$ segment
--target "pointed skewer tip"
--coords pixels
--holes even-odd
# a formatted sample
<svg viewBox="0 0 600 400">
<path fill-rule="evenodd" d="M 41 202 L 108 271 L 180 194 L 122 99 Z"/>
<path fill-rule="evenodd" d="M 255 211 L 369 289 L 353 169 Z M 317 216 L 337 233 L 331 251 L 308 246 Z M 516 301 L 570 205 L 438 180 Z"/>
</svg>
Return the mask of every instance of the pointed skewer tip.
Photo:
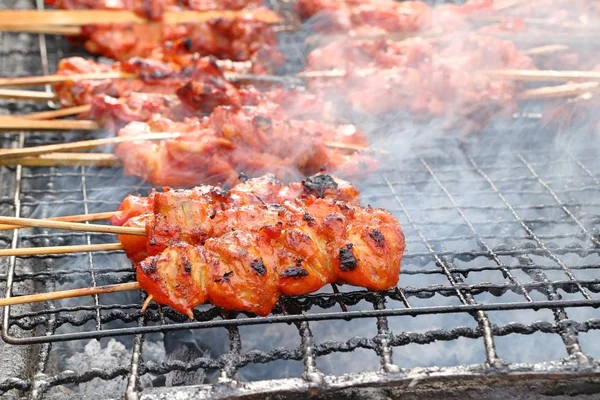
<svg viewBox="0 0 600 400">
<path fill-rule="evenodd" d="M 146 312 L 147 308 L 152 301 L 153 300 L 153 296 L 152 295 L 148 295 L 148 296 L 144 302 L 142 308 L 141 307 L 141 312 L 144 313 Z"/>
</svg>

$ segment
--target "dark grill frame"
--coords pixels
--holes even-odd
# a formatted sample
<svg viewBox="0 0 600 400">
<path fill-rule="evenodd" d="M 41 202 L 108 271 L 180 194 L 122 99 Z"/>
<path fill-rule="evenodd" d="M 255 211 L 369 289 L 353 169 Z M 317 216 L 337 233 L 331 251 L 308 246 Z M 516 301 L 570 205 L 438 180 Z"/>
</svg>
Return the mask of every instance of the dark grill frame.
<svg viewBox="0 0 600 400">
<path fill-rule="evenodd" d="M 553 151 L 534 152 L 538 143 L 519 144 L 523 153 L 517 155 L 515 162 L 486 164 L 487 156 L 481 154 L 476 146 L 458 145 L 458 140 L 447 139 L 439 144 L 457 147 L 457 153 L 445 157 L 426 155 L 400 160 L 403 167 L 385 168 L 365 184 L 367 201 L 392 201 L 386 206 L 403 221 L 409 248 L 419 246 L 425 250 L 406 252 L 402 276 L 443 276 L 449 283 L 405 287 L 401 278 L 400 287 L 382 294 L 353 289 L 349 292 L 333 287 L 332 291 L 284 300 L 274 316 L 238 318 L 214 308 L 196 312 L 196 322 L 188 322 L 171 310 L 152 308 L 144 317 L 140 312 L 142 298 L 131 304 L 103 304 L 98 296 L 93 296 L 93 305 L 57 306 L 52 302 L 42 309 L 11 314 L 12 307 L 4 307 L 1 335 L 4 342 L 21 345 L 41 344 L 35 375 L 30 379 L 10 378 L 0 382 L 0 394 L 15 390 L 30 391 L 33 398 L 39 398 L 52 387 L 101 379 L 127 378 L 127 396 L 139 396 L 139 378 L 145 374 L 165 374 L 171 371 L 192 371 L 200 368 L 220 370 L 219 383 L 233 383 L 238 369 L 250 364 L 262 364 L 277 360 L 303 361 L 303 378 L 280 379 L 278 385 L 266 387 L 258 383 L 229 386 L 219 397 L 233 397 L 254 394 L 291 394 L 317 388 L 324 392 L 355 386 L 408 386 L 418 369 L 425 380 L 500 378 L 536 377 L 543 380 L 552 376 L 587 377 L 600 373 L 600 366 L 581 347 L 578 334 L 600 329 L 600 319 L 594 318 L 584 321 L 568 318 L 567 309 L 600 307 L 600 279 L 577 279 L 577 273 L 600 269 L 595 263 L 572 265 L 562 259 L 572 253 L 582 258 L 600 254 L 600 242 L 595 226 L 599 218 L 583 219 L 571 210 L 582 205 L 579 201 L 564 201 L 566 193 L 556 191 L 539 172 L 555 155 Z M 12 198 L 16 217 L 32 207 L 50 207 L 60 204 L 81 206 L 84 213 L 116 208 L 118 202 L 95 198 L 96 188 L 90 180 L 113 177 L 109 172 L 87 167 L 61 168 L 39 173 L 37 169 L 16 167 L 15 174 L 17 183 Z M 5 279 L 8 295 L 16 284 L 29 282 L 48 292 L 63 283 L 86 279 L 93 285 L 129 281 L 134 275 L 127 264 L 102 266 L 98 259 L 112 257 L 114 252 L 86 254 L 86 265 L 56 270 L 54 261 L 60 263 L 63 256 L 44 257 L 51 262 L 44 264 L 41 257 L 11 258 Z M 53 342 L 133 335 L 131 365 L 83 372 L 67 371 L 50 376 L 44 374 Z M 201 357 L 191 362 L 154 363 L 142 360 L 144 334 L 185 329 L 209 329 L 223 326 L 229 331 L 229 351 L 217 358 Z M 485 361 L 481 365 L 406 369 L 394 364 L 392 349 L 405 345 L 452 341 L 458 338 L 482 339 Z M 560 336 L 568 356 L 564 361 L 511 365 L 496 353 L 495 339 L 514 334 L 527 334 L 546 333 Z M 300 345 L 295 348 L 242 352 L 240 326 L 294 323 L 300 337 Z M 368 348 L 377 354 L 381 368 L 379 372 L 362 372 L 343 379 L 319 372 L 316 360 L 323 355 Z M 315 343 L 310 322 L 373 318 L 378 332 L 374 337 L 355 337 L 346 341 Z M 393 333 L 387 317 L 464 314 L 473 316 L 477 327 L 458 326 L 448 329 Z M 15 233 L 10 242 L 14 249 L 24 240 L 35 244 L 60 240 L 75 241 L 89 244 L 111 241 L 106 235 L 73 233 L 57 234 L 42 230 L 31 234 Z M 494 325 L 487 313 L 497 311 L 551 309 L 555 321 Z M 487 189 L 471 192 L 477 195 L 492 194 L 500 200 L 501 206 L 464 204 L 451 189 L 452 185 L 485 183 Z M 502 185 L 521 181 L 534 182 L 543 189 L 528 194 L 552 200 L 538 205 L 515 206 L 508 196 L 527 192 L 501 189 Z M 567 153 L 567 158 L 593 185 L 574 188 L 579 193 L 600 190 L 600 182 L 593 171 L 600 171 L 594 158 Z M 51 190 L 22 188 L 23 181 L 53 181 L 79 178 L 78 199 L 73 189 Z M 448 211 L 456 212 L 461 222 L 421 221 L 413 215 L 419 212 L 442 213 Z M 504 283 L 479 282 L 475 284 L 467 283 L 469 273 L 500 271 L 505 279 Z M 577 227 L 577 234 L 538 234 L 537 227 L 566 224 Z M 423 195 L 437 197 L 446 205 L 411 208 L 406 201 Z M 562 211 L 564 217 L 553 219 L 529 219 L 521 216 L 533 209 Z M 415 301 L 430 299 L 437 295 L 458 301 L 459 305 L 414 306 Z M 475 220 L 468 215 L 474 211 L 490 214 L 507 210 L 511 217 L 499 220 Z M 528 171 L 527 175 L 501 179 L 490 178 L 490 171 L 513 170 Z M 477 302 L 477 295 L 487 294 L 500 299 L 507 293 L 519 296 L 519 301 Z M 446 243 L 473 241 L 478 247 L 467 251 L 447 250 Z M 486 224 L 516 225 L 507 234 L 486 233 Z M 428 232 L 437 225 L 451 228 L 460 233 L 442 237 L 433 236 Z M 50 73 L 44 36 L 39 37 L 43 73 Z M 401 190 L 403 186 L 433 185 L 440 192 L 430 193 Z M 137 181 L 127 180 L 115 189 L 131 191 L 148 189 Z M 570 240 L 577 242 L 586 237 L 591 246 L 551 246 L 553 241 Z M 215 385 L 204 385 L 198 389 L 183 389 L 195 394 L 214 395 Z M 478 177 L 471 182 L 443 176 L 468 172 Z M 38 267 L 18 274 L 19 262 L 29 263 L 30 259 Z M 57 200 L 37 200 L 34 196 L 57 193 Z M 564 276 L 559 280 L 550 280 L 548 271 L 560 271 Z M 371 304 L 372 310 L 346 310 L 360 304 Z M 552 265 L 538 264 L 531 256 L 546 257 Z M 22 147 L 31 139 L 21 132 L 17 144 Z M 507 264 L 501 259 L 506 256 L 518 258 L 518 265 Z M 516 271 L 526 273 L 532 281 L 522 282 Z M 13 333 L 10 329 L 34 333 L 24 337 Z M 486 264 L 473 266 L 474 259 L 486 258 Z M 126 327 L 104 328 L 115 322 L 122 323 Z M 62 326 L 70 326 L 74 332 L 60 333 Z M 600 207 L 598 203 L 584 202 L 585 207 Z M 0 197 L 0 205 L 11 202 L 9 198 Z M 467 268 L 458 265 L 460 261 L 471 262 Z M 489 243 L 502 238 L 500 247 Z M 374 198 L 368 198 L 371 189 L 378 193 Z M 76 330 L 90 322 L 95 326 Z M 328 312 L 310 312 L 321 307 Z"/>
</svg>

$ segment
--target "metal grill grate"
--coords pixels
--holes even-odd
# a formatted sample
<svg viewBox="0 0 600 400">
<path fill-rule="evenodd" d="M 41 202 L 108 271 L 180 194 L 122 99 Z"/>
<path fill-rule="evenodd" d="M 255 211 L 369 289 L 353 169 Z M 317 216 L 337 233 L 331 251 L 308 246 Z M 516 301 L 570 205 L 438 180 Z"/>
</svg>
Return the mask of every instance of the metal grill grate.
<svg viewBox="0 0 600 400">
<path fill-rule="evenodd" d="M 600 291 L 599 180 L 600 166 L 594 146 L 571 152 L 555 147 L 548 133 L 530 129 L 524 141 L 522 120 L 519 133 L 509 129 L 487 132 L 467 146 L 452 138 L 439 139 L 410 157 L 392 156 L 381 172 L 360 183 L 363 203 L 391 210 L 403 224 L 408 243 L 399 287 L 381 294 L 349 287 L 330 287 L 312 295 L 284 299 L 272 315 L 263 319 L 223 313 L 210 305 L 197 309 L 194 323 L 168 309 L 153 307 L 142 316 L 140 292 L 51 302 L 24 307 L 4 307 L 1 336 L 6 343 L 27 345 L 28 359 L 35 360 L 32 372 L 27 368 L 8 376 L 0 376 L 0 394 L 55 398 L 92 381 L 115 382 L 131 398 L 153 398 L 164 392 L 160 379 L 178 372 L 191 375 L 200 370 L 217 372 L 200 387 L 179 389 L 181 398 L 226 397 L 270 394 L 287 395 L 314 389 L 324 393 L 351 387 L 405 386 L 420 380 L 503 378 L 571 375 L 586 378 L 600 371 L 592 357 L 600 355 L 597 343 L 600 319 L 596 318 Z M 120 170 L 85 168 L 0 168 L 0 214 L 39 217 L 114 210 L 126 193 L 149 190 L 143 183 L 123 177 Z M 6 293 L 16 295 L 130 281 L 135 279 L 125 256 L 116 251 L 91 254 L 21 257 L 0 261 L 0 283 L 6 283 Z M 0 232 L 1 247 L 22 247 L 113 242 L 115 238 L 108 235 L 25 229 L 14 232 Z M 71 340 L 116 337 L 125 347 L 125 357 L 118 364 L 74 371 L 64 365 L 65 354 L 74 354 L 89 342 Z M 178 329 L 209 342 L 212 351 L 184 361 L 149 355 L 150 346 Z M 51 137 L 55 141 L 83 139 L 80 133 L 10 133 L 2 135 L 2 147 L 34 145 Z M 39 74 L 66 55 L 61 39 L 40 37 L 40 57 L 42 70 L 29 69 L 24 73 Z M 2 70 L 9 71 L 14 60 L 24 61 L 34 53 L 21 51 L 23 37 L 3 35 Z M 15 112 L 31 111 L 9 105 Z M 50 49 L 46 62 L 45 39 Z"/>
</svg>

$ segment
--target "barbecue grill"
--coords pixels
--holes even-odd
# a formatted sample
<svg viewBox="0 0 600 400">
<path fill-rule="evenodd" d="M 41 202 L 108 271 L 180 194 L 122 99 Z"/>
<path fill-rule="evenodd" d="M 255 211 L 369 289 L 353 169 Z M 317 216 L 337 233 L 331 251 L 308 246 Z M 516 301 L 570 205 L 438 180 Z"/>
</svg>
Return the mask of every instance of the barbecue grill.
<svg viewBox="0 0 600 400">
<path fill-rule="evenodd" d="M 167 308 L 152 307 L 142 315 L 142 292 L 131 292 L 3 308 L 1 331 L 0 395 L 7 398 L 101 398 L 158 399 L 177 394 L 177 398 L 354 397 L 379 398 L 480 398 L 483 390 L 489 398 L 529 398 L 533 395 L 579 395 L 586 398 L 600 392 L 600 367 L 593 357 L 599 356 L 600 257 L 599 148 L 591 131 L 549 132 L 529 113 L 465 141 L 454 135 L 432 138 L 414 137 L 391 118 L 371 126 L 386 133 L 377 140 L 394 150 L 382 170 L 359 181 L 363 203 L 389 209 L 401 221 L 408 241 L 398 288 L 381 294 L 349 287 L 331 287 L 311 295 L 283 299 L 270 317 L 254 317 L 223 312 L 212 306 L 196 309 L 193 322 Z M 40 218 L 114 210 L 126 193 L 147 193 L 150 187 L 115 170 L 84 167 L 21 168 L 1 167 L 0 172 L 0 215 Z M 85 254 L 0 258 L 0 287 L 6 294 L 17 295 L 125 282 L 136 279 L 125 256 L 117 251 Z M 62 38 L 4 33 L 1 40 L 0 69 L 6 75 L 36 75 L 52 73 L 59 59 L 71 55 Z M 110 235 L 30 229 L 0 232 L 0 247 L 7 248 L 114 242 Z M 84 139 L 82 132 L 31 133 L 1 133 L 2 147 L 32 146 L 46 142 Z M 6 101 L 1 109 L 16 113 L 34 112 L 39 106 Z M 289 35 L 283 41 L 288 55 L 302 53 Z M 42 7 L 40 0 L 37 5 L 22 1 L 11 7 Z M 587 143 L 583 149 L 572 143 Z"/>
</svg>

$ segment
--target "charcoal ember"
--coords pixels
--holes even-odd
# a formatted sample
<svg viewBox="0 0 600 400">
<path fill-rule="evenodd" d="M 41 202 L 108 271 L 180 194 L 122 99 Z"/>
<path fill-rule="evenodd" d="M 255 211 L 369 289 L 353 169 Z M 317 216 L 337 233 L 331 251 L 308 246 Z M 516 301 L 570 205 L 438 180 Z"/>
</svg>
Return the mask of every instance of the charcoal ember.
<svg viewBox="0 0 600 400">
<path fill-rule="evenodd" d="M 66 369 L 78 372 L 87 371 L 93 368 L 106 370 L 119 366 L 129 366 L 131 359 L 131 355 L 125 345 L 115 339 L 111 339 L 103 346 L 99 340 L 90 340 L 81 352 L 77 352 L 69 357 L 66 361 L 65 365 Z M 126 388 L 127 382 L 125 376 L 108 381 L 97 378 L 95 378 L 88 382 L 79 383 L 77 389 L 83 395 L 93 395 L 101 392 L 106 397 L 120 397 Z"/>
<path fill-rule="evenodd" d="M 227 351 L 227 335 L 221 330 L 210 329 L 201 331 L 193 330 L 186 330 L 170 332 L 166 332 L 164 336 L 164 345 L 166 353 L 165 360 L 166 365 L 175 361 L 181 361 L 185 363 L 191 363 L 200 358 L 215 358 Z M 155 381 L 154 385 L 178 386 L 198 384 L 214 382 L 219 372 L 212 370 L 197 369 L 189 372 L 176 370 L 170 372 L 164 376 L 164 381 Z"/>
</svg>

